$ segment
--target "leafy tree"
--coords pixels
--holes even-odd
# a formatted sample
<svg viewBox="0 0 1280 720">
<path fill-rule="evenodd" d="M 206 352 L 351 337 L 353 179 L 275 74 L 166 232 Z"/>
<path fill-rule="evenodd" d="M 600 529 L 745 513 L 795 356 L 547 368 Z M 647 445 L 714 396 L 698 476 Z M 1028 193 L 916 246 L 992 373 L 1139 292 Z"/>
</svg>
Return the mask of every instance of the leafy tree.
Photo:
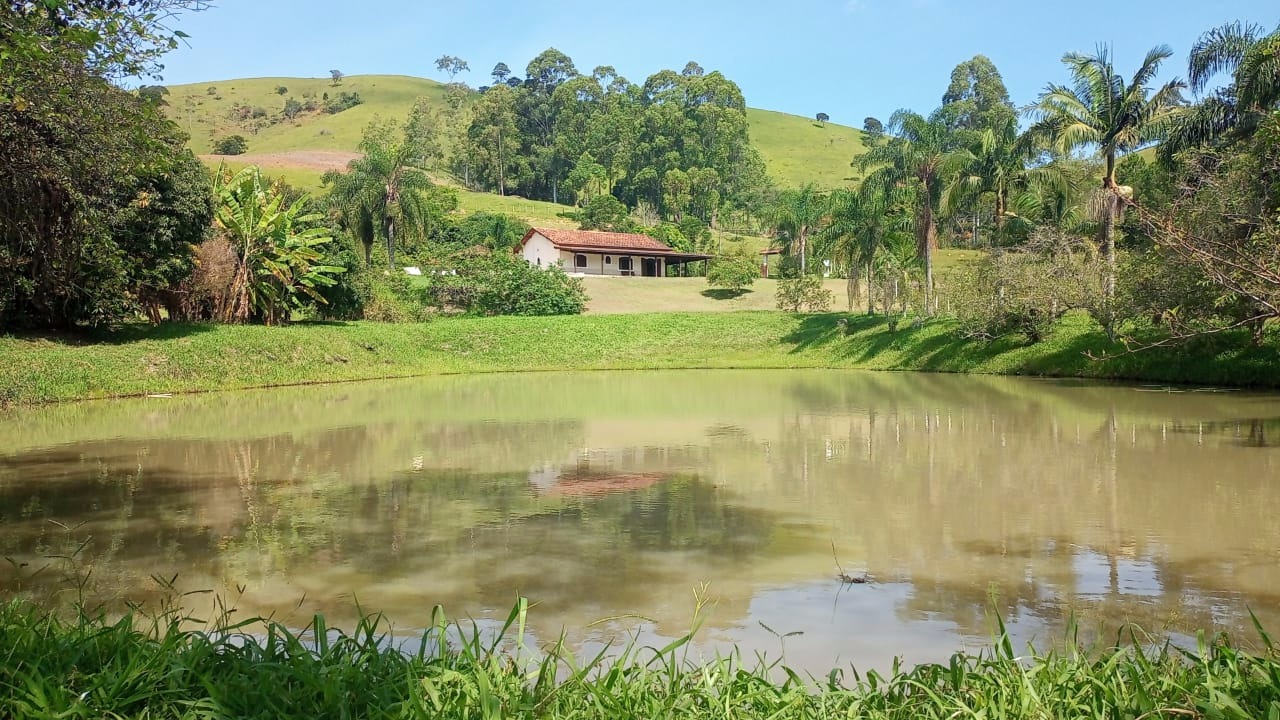
<svg viewBox="0 0 1280 720">
<path fill-rule="evenodd" d="M 302 103 L 291 97 L 286 100 L 282 109 L 282 115 L 288 119 L 294 119 L 303 111 L 303 107 Z"/>
<path fill-rule="evenodd" d="M 608 174 L 606 168 L 595 161 L 594 157 L 588 152 L 584 152 L 580 157 L 565 181 L 566 188 L 575 193 L 576 205 L 581 206 L 595 197 L 607 193 L 609 189 Z"/>
<path fill-rule="evenodd" d="M 762 216 L 775 231 L 779 242 L 787 255 L 798 257 L 801 275 L 807 273 L 808 244 L 810 237 L 818 230 L 826 215 L 827 207 L 826 196 L 811 183 L 799 189 L 790 189 L 782 191 L 771 204 L 763 209 Z"/>
<path fill-rule="evenodd" d="M 907 187 L 914 197 L 917 254 L 923 263 L 925 288 L 924 293 L 925 313 L 932 312 L 933 255 L 937 247 L 937 213 L 945 181 L 973 161 L 974 155 L 963 146 L 961 137 L 954 133 L 942 111 L 936 111 L 927 118 L 911 111 L 899 110 L 890 119 L 888 142 L 872 148 L 858 160 L 861 169 L 878 168 L 866 178 L 865 183 L 880 185 L 887 194 L 899 187 Z"/>
<path fill-rule="evenodd" d="M 496 86 L 483 94 L 473 110 L 473 120 L 468 130 L 469 143 L 476 151 L 477 173 L 495 183 L 500 195 L 506 195 L 510 179 L 519 179 L 521 166 L 519 153 L 522 137 L 517 121 L 517 91 L 505 86 Z"/>
<path fill-rule="evenodd" d="M 580 229 L 619 232 L 635 232 L 638 228 L 635 222 L 630 218 L 629 211 L 625 205 L 612 195 L 604 194 L 592 198 L 578 211 L 562 213 L 562 215 L 578 221 Z"/>
<path fill-rule="evenodd" d="M 949 124 L 956 129 L 979 130 L 1002 127 L 1017 116 L 1006 87 L 999 72 L 989 58 L 983 55 L 977 55 L 953 68 L 949 86 L 942 99 L 942 108 Z"/>
<path fill-rule="evenodd" d="M 150 103 L 105 81 L 94 72 L 104 67 L 84 45 L 66 41 L 7 56 L 24 58 L 21 64 L 5 64 L 0 81 L 0 195 L 0 327 L 71 327 L 80 323 L 99 324 L 120 320 L 137 311 L 141 293 L 177 282 L 191 270 L 191 247 L 199 242 L 210 220 L 209 178 L 184 146 L 186 137 Z M 134 64 L 146 59 L 118 56 L 107 65 Z M 5 44 L 19 40 L 13 33 L 0 40 Z M 73 26 L 84 16 L 72 13 Z"/>
<path fill-rule="evenodd" d="M 335 284 L 334 276 L 346 271 L 343 267 L 324 264 L 320 248 L 332 239 L 321 224 L 322 215 L 305 212 L 305 196 L 286 206 L 281 192 L 269 187 L 256 166 L 251 166 L 234 175 L 221 173 L 215 186 L 216 207 L 215 226 L 234 250 L 236 262 L 225 306 L 219 309 L 218 319 L 224 322 L 242 322 L 255 319 L 270 325 L 288 322 L 291 311 L 312 302 L 325 302 L 319 289 Z"/>
<path fill-rule="evenodd" d="M 231 135 L 218 140 L 213 147 L 214 154 L 223 155 L 240 155 L 248 152 L 248 144 L 246 139 L 240 135 Z"/>
<path fill-rule="evenodd" d="M 158 106 L 165 106 L 169 104 L 164 98 L 170 94 L 168 88 L 162 85 L 143 85 L 137 89 L 138 96 Z"/>
<path fill-rule="evenodd" d="M 503 85 L 511 75 L 511 71 L 505 62 L 498 62 L 491 72 L 491 76 L 495 85 Z"/>
<path fill-rule="evenodd" d="M 469 66 L 466 61 L 458 57 L 447 55 L 443 55 L 435 61 L 435 65 L 438 70 L 446 73 L 449 77 L 451 83 L 459 73 L 469 71 Z"/>
<path fill-rule="evenodd" d="M 882 140 L 885 130 L 883 123 L 879 119 L 869 116 L 864 118 L 863 129 L 868 146 L 873 146 L 877 144 Z"/>
<path fill-rule="evenodd" d="M 709 285 L 724 288 L 736 293 L 740 293 L 754 283 L 760 272 L 756 258 L 744 251 L 720 256 L 711 262 L 707 272 L 707 280 Z"/>
<path fill-rule="evenodd" d="M 529 229 L 527 223 L 509 215 L 497 213 L 478 212 L 469 215 L 461 221 L 459 229 L 468 243 L 474 245 L 480 245 L 496 251 L 509 251 L 519 247 L 521 241 Z"/>
<path fill-rule="evenodd" d="M 329 171 L 324 178 L 325 184 L 333 186 L 332 200 L 342 226 L 358 238 L 364 247 L 366 264 L 371 262 L 372 247 L 379 236 L 385 244 L 389 266 L 394 269 L 397 246 L 407 241 L 425 240 L 440 217 L 456 205 L 456 197 L 432 181 L 425 168 L 431 157 L 438 156 L 439 148 L 426 106 L 419 102 L 403 130 L 393 122 L 374 122 L 365 129 L 360 148 L 364 156 L 351 162 L 345 172 Z"/>
<path fill-rule="evenodd" d="M 1072 86 L 1050 85 L 1041 96 L 1037 108 L 1039 119 L 1031 131 L 1051 140 L 1060 151 L 1067 152 L 1083 146 L 1096 147 L 1106 162 L 1101 191 L 1092 201 L 1100 221 L 1099 236 L 1106 257 L 1107 275 L 1104 282 L 1104 311 L 1099 319 L 1110 334 L 1114 335 L 1115 324 L 1110 307 L 1115 296 L 1115 274 L 1116 262 L 1115 229 L 1128 189 L 1119 187 L 1115 178 L 1117 156 L 1132 151 L 1154 140 L 1167 129 L 1182 99 L 1183 82 L 1172 80 L 1153 90 L 1150 86 L 1164 60 L 1173 54 L 1167 46 L 1159 46 L 1150 50 L 1128 81 L 1114 69 L 1108 48 L 1100 48 L 1092 55 L 1069 53 L 1063 59 L 1072 76 Z"/>
<path fill-rule="evenodd" d="M 275 89 L 276 94 L 283 96 L 288 94 L 288 88 L 285 86 L 277 86 Z"/>
<path fill-rule="evenodd" d="M 331 85 L 336 86 L 340 85 L 345 77 L 345 75 L 341 70 L 333 69 L 329 71 L 331 78 Z"/>
<path fill-rule="evenodd" d="M 821 126 L 825 126 L 825 123 L 831 119 L 827 113 L 820 112 L 815 115 L 816 120 Z"/>
<path fill-rule="evenodd" d="M 13 0 L 0 6 L 0 80 L 14 70 L 70 53 L 79 56 L 81 66 L 89 75 L 113 79 L 132 77 L 154 77 L 160 70 L 159 58 L 188 35 L 170 26 L 182 13 L 202 10 L 210 6 L 205 0 Z M 0 88 L 0 100 L 6 94 Z"/>
<path fill-rule="evenodd" d="M 1184 189 L 1167 212 L 1156 212 L 1127 200 L 1157 244 L 1156 251 L 1175 277 L 1192 277 L 1201 285 L 1198 292 L 1195 285 L 1175 295 L 1161 315 L 1176 339 L 1246 327 L 1252 330 L 1254 344 L 1262 344 L 1267 323 L 1280 319 L 1280 112 L 1262 120 L 1252 138 L 1224 149 L 1206 149 L 1185 167 L 1179 183 Z"/>
</svg>

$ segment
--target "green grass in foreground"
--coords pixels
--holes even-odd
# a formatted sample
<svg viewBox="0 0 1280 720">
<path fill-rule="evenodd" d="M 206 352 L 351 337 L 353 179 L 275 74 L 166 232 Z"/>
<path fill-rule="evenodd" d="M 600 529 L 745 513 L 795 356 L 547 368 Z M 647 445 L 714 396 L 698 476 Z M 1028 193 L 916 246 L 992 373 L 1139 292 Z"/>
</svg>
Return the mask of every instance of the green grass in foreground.
<svg viewBox="0 0 1280 720">
<path fill-rule="evenodd" d="M 1263 387 L 1280 387 L 1280 334 L 1273 328 L 1266 344 L 1253 348 L 1244 335 L 1223 334 L 1178 348 L 1163 348 L 1096 361 L 1085 354 L 1121 353 L 1085 315 L 1069 315 L 1045 341 L 1030 347 L 1014 336 L 991 343 L 957 338 L 952 324 L 942 320 L 890 333 L 883 319 L 847 314 L 794 315 L 776 312 L 733 312 L 725 313 L 666 313 L 540 317 L 451 318 L 420 324 L 304 323 L 286 327 L 194 325 L 128 326 L 116 332 L 76 339 L 0 337 L 0 403 L 20 404 L 154 393 L 202 391 L 435 374 L 515 371 L 686 368 L 859 368 L 1118 379 Z M 848 318 L 850 334 L 841 332 L 840 320 Z"/>
<path fill-rule="evenodd" d="M 948 664 L 928 664 L 883 675 L 833 672 L 825 678 L 804 678 L 780 665 L 746 664 L 736 652 L 695 663 L 686 652 L 692 633 L 663 648 L 620 647 L 611 659 L 577 657 L 558 643 L 538 652 L 521 649 L 527 604 L 521 600 L 496 639 L 484 639 L 477 630 L 447 625 L 438 607 L 434 626 L 418 641 L 405 644 L 389 637 L 385 625 L 370 617 L 348 635 L 328 627 L 319 615 L 306 630 L 296 632 L 275 623 L 253 620 L 203 631 L 183 630 L 177 612 L 149 617 L 130 615 L 116 622 L 84 614 L 67 621 L 18 600 L 0 608 L 0 717 L 117 718 L 813 718 L 1274 718 L 1280 715 L 1280 661 L 1264 632 L 1262 654 L 1248 654 L 1221 640 L 1189 652 L 1168 648 L 1143 652 L 1140 645 L 1088 653 L 1071 644 L 1066 650 L 1018 657 L 1007 638 L 997 638 L 993 653 L 954 655 Z M 431 652 L 447 639 L 447 652 Z"/>
</svg>

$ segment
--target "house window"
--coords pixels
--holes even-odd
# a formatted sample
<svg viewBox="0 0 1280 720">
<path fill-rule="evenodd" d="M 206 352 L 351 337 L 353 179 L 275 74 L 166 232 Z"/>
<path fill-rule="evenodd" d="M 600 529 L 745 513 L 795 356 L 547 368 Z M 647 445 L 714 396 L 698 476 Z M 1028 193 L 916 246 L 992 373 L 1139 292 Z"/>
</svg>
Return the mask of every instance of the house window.
<svg viewBox="0 0 1280 720">
<path fill-rule="evenodd" d="M 605 256 L 605 264 L 607 265 L 611 265 L 612 261 L 610 256 Z"/>
<path fill-rule="evenodd" d="M 632 258 L 624 256 L 619 258 L 618 267 L 620 272 L 630 272 L 632 269 Z"/>
<path fill-rule="evenodd" d="M 587 257 L 583 254 L 576 254 L 574 257 L 574 262 L 575 268 L 587 268 Z"/>
</svg>

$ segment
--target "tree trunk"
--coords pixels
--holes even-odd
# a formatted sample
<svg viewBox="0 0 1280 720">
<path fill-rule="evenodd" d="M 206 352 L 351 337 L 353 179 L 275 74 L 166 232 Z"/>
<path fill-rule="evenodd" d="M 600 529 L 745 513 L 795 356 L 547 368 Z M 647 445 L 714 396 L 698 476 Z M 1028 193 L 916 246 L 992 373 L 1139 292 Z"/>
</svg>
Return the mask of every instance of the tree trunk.
<svg viewBox="0 0 1280 720">
<path fill-rule="evenodd" d="M 868 316 L 873 316 L 875 312 L 874 299 L 873 268 L 873 264 L 868 262 L 866 266 L 867 278 L 867 312 Z"/>
<path fill-rule="evenodd" d="M 498 164 L 499 184 L 500 196 L 505 196 L 505 162 L 503 150 L 502 133 L 500 127 L 498 130 Z"/>
<path fill-rule="evenodd" d="M 389 262 L 389 268 L 395 270 L 395 225 L 393 220 L 389 219 L 386 222 L 387 247 Z"/>
<path fill-rule="evenodd" d="M 856 266 L 851 265 L 848 270 L 847 295 L 847 309 L 851 312 L 854 308 L 859 288 L 859 275 Z"/>
<path fill-rule="evenodd" d="M 797 242 L 799 246 L 800 256 L 800 274 L 803 276 L 806 272 L 807 267 L 806 256 L 806 230 L 802 227 L 798 233 Z"/>
<path fill-rule="evenodd" d="M 922 208 L 920 220 L 920 232 L 921 236 L 918 242 L 918 252 L 923 259 L 925 272 L 924 289 L 925 314 L 932 314 L 933 268 L 933 253 L 937 246 L 937 234 L 932 207 L 926 195 L 926 201 Z"/>
</svg>

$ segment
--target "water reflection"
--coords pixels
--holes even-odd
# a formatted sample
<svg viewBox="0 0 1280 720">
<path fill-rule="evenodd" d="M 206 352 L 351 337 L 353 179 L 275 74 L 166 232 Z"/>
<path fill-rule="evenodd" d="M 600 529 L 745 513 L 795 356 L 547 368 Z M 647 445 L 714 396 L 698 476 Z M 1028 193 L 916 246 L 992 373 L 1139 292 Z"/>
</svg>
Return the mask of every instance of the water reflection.
<svg viewBox="0 0 1280 720">
<path fill-rule="evenodd" d="M 678 635 L 691 621 L 693 588 L 706 581 L 716 602 L 707 642 L 732 641 L 773 654 L 785 648 L 774 631 L 805 633 L 785 640 L 788 660 L 819 673 L 840 660 L 882 666 L 895 654 L 922 661 L 986 641 L 994 602 L 1020 639 L 1054 639 L 1069 615 L 1091 629 L 1131 621 L 1171 635 L 1209 628 L 1246 632 L 1249 606 L 1271 627 L 1280 626 L 1280 496 L 1275 419 L 1280 416 L 1280 398 L 1240 393 L 1160 393 L 1125 387 L 988 378 L 825 372 L 672 372 L 449 378 L 54 407 L 0 415 L 0 556 L 0 590 L 45 596 L 67 589 L 67 574 L 89 574 L 99 598 L 154 601 L 152 574 L 179 575 L 180 588 L 239 593 L 240 612 L 300 618 L 320 610 L 339 623 L 352 617 L 354 598 L 405 626 L 426 624 L 432 604 L 479 617 L 504 615 L 518 592 L 538 603 L 532 617 L 545 638 L 565 627 L 581 642 L 629 625 L 588 626 L 596 619 L 634 612 L 652 619 L 643 631 L 660 636 Z M 870 572 L 875 584 L 843 587 L 835 577 L 836 560 L 850 572 Z M 46 558 L 80 548 L 73 566 Z"/>
</svg>

